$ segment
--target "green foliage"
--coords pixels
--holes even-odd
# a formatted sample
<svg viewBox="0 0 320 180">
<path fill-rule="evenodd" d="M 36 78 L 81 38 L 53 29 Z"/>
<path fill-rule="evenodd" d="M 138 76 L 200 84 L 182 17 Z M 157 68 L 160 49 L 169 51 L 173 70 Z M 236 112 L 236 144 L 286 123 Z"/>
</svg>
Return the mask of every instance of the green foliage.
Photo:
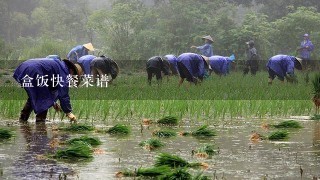
<svg viewBox="0 0 320 180">
<path fill-rule="evenodd" d="M 320 115 L 318 114 L 316 114 L 312 116 L 311 119 L 312 120 L 320 120 Z"/>
<path fill-rule="evenodd" d="M 93 131 L 95 128 L 92 126 L 91 126 L 84 124 L 71 124 L 70 126 L 66 127 L 61 127 L 60 129 L 65 131 L 76 132 L 84 132 Z"/>
<path fill-rule="evenodd" d="M 302 127 L 299 122 L 292 120 L 287 120 L 289 121 L 284 121 L 276 125 L 273 126 L 276 128 L 302 128 Z"/>
<path fill-rule="evenodd" d="M 312 81 L 313 89 L 313 93 L 316 98 L 320 98 L 320 74 L 316 74 Z"/>
<path fill-rule="evenodd" d="M 163 118 L 161 118 L 161 119 L 157 121 L 157 123 L 165 125 L 178 125 L 178 121 L 177 117 L 171 116 L 167 116 Z"/>
<path fill-rule="evenodd" d="M 80 160 L 93 158 L 92 157 L 93 152 L 91 148 L 87 143 L 80 141 L 76 141 L 69 146 L 64 149 L 60 150 L 57 150 L 56 155 L 55 153 L 54 158 L 61 159 Z"/>
<path fill-rule="evenodd" d="M 195 131 L 192 132 L 192 136 L 199 137 L 209 137 L 216 136 L 216 134 L 214 130 L 208 129 L 210 128 L 206 125 L 205 125 L 201 127 Z"/>
<path fill-rule="evenodd" d="M 123 124 L 118 124 L 114 126 L 107 130 L 106 133 L 108 133 L 112 135 L 128 135 L 130 132 L 130 128 L 127 126 Z"/>
<path fill-rule="evenodd" d="M 79 141 L 81 141 L 91 145 L 92 146 L 96 146 L 101 145 L 101 141 L 97 138 L 85 136 L 82 136 L 78 138 L 74 138 L 67 141 L 68 144 L 73 144 Z"/>
<path fill-rule="evenodd" d="M 277 131 L 275 132 L 274 132 L 270 135 L 268 137 L 269 140 L 284 140 L 288 138 L 289 133 L 286 131 Z"/>
<path fill-rule="evenodd" d="M 136 176 L 140 176 L 153 177 L 160 176 L 165 174 L 169 174 L 167 173 L 171 172 L 171 168 L 168 166 L 159 166 L 159 167 L 143 168 L 139 168 L 136 173 Z"/>
<path fill-rule="evenodd" d="M 176 136 L 177 134 L 175 131 L 171 130 L 157 130 L 159 131 L 155 131 L 154 130 L 153 135 L 158 137 L 161 138 L 167 138 Z"/>
<path fill-rule="evenodd" d="M 11 131 L 7 129 L 0 128 L 0 140 L 9 139 L 13 136 L 13 135 L 12 131 Z"/>
</svg>

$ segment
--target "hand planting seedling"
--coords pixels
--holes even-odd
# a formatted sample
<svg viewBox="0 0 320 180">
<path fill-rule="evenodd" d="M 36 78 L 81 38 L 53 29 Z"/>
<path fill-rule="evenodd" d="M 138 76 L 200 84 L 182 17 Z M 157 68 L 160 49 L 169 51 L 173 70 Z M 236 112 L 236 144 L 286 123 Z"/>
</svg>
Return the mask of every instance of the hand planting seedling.
<svg viewBox="0 0 320 180">
<path fill-rule="evenodd" d="M 130 132 L 130 128 L 127 126 L 122 124 L 118 124 L 114 126 L 107 130 L 106 133 L 113 135 L 128 135 Z"/>
</svg>

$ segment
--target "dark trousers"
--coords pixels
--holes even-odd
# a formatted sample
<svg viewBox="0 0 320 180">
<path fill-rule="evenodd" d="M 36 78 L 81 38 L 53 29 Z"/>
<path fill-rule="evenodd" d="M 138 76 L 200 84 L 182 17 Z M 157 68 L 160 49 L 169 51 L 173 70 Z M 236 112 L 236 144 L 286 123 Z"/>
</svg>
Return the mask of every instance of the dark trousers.
<svg viewBox="0 0 320 180">
<path fill-rule="evenodd" d="M 148 80 L 148 82 L 151 86 L 151 82 L 153 75 L 156 75 L 156 79 L 159 81 L 160 80 L 162 80 L 161 70 L 157 68 L 152 67 L 148 67 L 150 68 L 147 68 Z"/>
<path fill-rule="evenodd" d="M 29 97 L 23 108 L 21 111 L 20 118 L 19 120 L 22 121 L 26 121 L 28 120 L 30 115 L 33 110 L 31 103 L 31 101 Z M 37 114 L 36 115 L 36 122 L 44 122 L 46 119 L 47 114 L 47 110 L 44 111 Z"/>
<path fill-rule="evenodd" d="M 258 70 L 258 62 L 255 60 L 248 60 L 245 65 L 245 67 L 243 71 L 243 75 L 245 75 L 249 73 L 250 70 L 251 74 L 252 75 L 256 75 L 256 74 Z"/>
</svg>

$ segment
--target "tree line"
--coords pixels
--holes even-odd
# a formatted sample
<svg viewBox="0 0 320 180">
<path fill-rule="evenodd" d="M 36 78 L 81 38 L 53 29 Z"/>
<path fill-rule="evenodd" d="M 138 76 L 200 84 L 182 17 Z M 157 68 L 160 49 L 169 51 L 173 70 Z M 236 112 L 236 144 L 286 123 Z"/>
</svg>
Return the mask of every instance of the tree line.
<svg viewBox="0 0 320 180">
<path fill-rule="evenodd" d="M 320 30 L 317 26 L 320 22 L 319 3 L 315 0 L 270 0 L 266 1 L 260 0 L 201 0 L 197 1 L 189 0 L 153 0 L 153 5 L 147 5 L 140 0 L 116 0 L 110 1 L 110 6 L 102 6 L 97 9 L 90 8 L 89 2 L 84 0 L 23 0 L 0 0 L 0 35 L 0 59 L 26 59 L 36 57 L 42 57 L 48 54 L 59 54 L 63 58 L 74 45 L 90 42 L 104 54 L 114 59 L 125 60 L 136 60 L 147 59 L 154 55 L 177 54 L 192 51 L 189 46 L 202 44 L 201 36 L 210 35 L 216 40 L 213 44 L 215 54 L 228 56 L 233 53 L 240 59 L 245 59 L 246 42 L 253 39 L 262 58 L 267 60 L 270 56 L 281 53 L 295 55 L 295 50 L 302 39 L 302 34 L 309 33 L 316 48 L 313 54 L 313 59 L 318 59 L 317 46 L 320 39 Z"/>
</svg>

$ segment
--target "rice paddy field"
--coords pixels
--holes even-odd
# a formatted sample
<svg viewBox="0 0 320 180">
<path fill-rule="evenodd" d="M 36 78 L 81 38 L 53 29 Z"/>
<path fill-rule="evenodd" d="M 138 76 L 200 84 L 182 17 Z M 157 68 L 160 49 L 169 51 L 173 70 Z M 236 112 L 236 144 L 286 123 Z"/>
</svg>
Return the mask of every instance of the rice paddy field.
<svg viewBox="0 0 320 180">
<path fill-rule="evenodd" d="M 142 73 L 122 73 L 114 82 L 106 87 L 88 87 L 70 88 L 70 94 L 71 102 L 79 123 L 92 126 L 95 130 L 88 132 L 68 132 L 59 127 L 70 127 L 65 116 L 50 109 L 46 124 L 34 124 L 34 115 L 31 116 L 28 124 L 18 124 L 19 113 L 27 97 L 25 92 L 11 79 L 10 74 L 1 76 L 0 113 L 1 127 L 11 130 L 14 136 L 0 142 L 0 179 L 151 179 L 230 179 L 312 179 L 320 178 L 320 125 L 318 120 L 309 120 L 316 113 L 311 99 L 313 95 L 311 80 L 315 73 L 310 74 L 310 82 L 306 82 L 305 75 L 301 72 L 297 74 L 299 79 L 299 84 L 283 84 L 276 79 L 271 87 L 267 82 L 268 76 L 266 72 L 261 72 L 254 76 L 244 76 L 239 72 L 232 72 L 229 76 L 223 77 L 213 75 L 207 79 L 200 85 L 187 87 L 188 83 L 184 83 L 182 87 L 178 87 L 178 77 L 172 76 L 168 81 L 165 77 L 160 85 L 153 81 L 151 86 L 147 85 L 146 74 Z M 68 146 L 62 142 L 85 135 L 97 138 L 101 141 L 101 145 L 89 148 L 90 158 L 84 161 L 77 158 L 72 160 L 55 159 L 53 154 L 62 149 L 68 150 Z M 161 153 L 168 153 L 177 156 L 190 163 L 202 163 L 207 165 L 198 168 L 178 167 L 174 166 L 169 169 L 174 173 L 149 171 L 145 169 L 154 167 Z M 118 124 L 123 124 L 129 127 L 127 135 L 108 134 L 108 129 Z M 215 133 L 213 137 L 192 136 L 196 130 L 205 125 Z M 292 120 L 300 124 L 301 128 L 277 128 L 273 126 L 286 120 Z M 161 125 L 156 121 L 167 116 L 175 117 L 179 120 L 177 125 Z M 204 145 L 212 145 L 214 154 L 209 156 L 203 149 Z M 282 131 L 283 139 L 269 139 L 274 132 Z M 174 136 L 156 136 L 160 131 L 164 135 L 168 131 L 174 132 Z M 151 139 L 160 146 L 152 149 Z M 160 167 L 164 172 L 167 167 Z M 162 175 L 155 176 L 158 172 Z M 180 136 L 184 134 L 189 136 Z"/>
</svg>

